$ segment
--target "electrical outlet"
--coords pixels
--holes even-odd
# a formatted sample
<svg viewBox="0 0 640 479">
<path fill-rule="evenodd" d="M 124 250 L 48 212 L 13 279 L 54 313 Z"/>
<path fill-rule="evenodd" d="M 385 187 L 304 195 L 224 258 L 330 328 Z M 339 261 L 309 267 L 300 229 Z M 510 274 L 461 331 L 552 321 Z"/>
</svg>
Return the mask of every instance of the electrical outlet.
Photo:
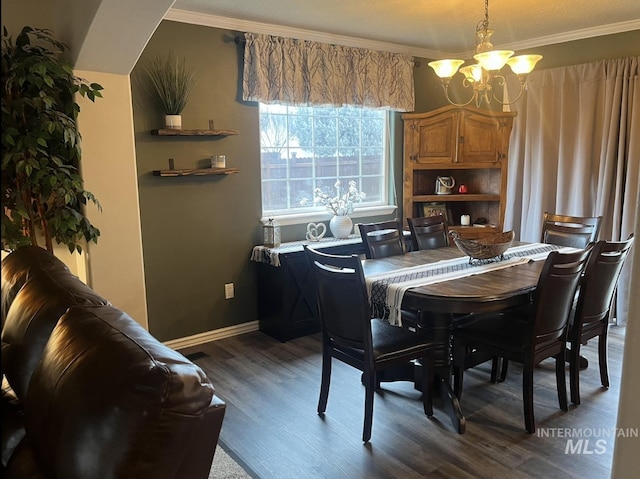
<svg viewBox="0 0 640 479">
<path fill-rule="evenodd" d="M 232 283 L 228 283 L 224 285 L 225 293 L 225 299 L 229 299 L 234 298 L 234 284 Z"/>
</svg>

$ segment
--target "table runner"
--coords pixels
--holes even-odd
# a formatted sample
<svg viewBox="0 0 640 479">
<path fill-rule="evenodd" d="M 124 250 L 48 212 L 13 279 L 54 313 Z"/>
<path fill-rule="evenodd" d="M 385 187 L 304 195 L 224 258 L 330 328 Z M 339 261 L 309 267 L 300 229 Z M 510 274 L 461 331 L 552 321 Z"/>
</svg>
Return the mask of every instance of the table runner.
<svg viewBox="0 0 640 479">
<path fill-rule="evenodd" d="M 352 244 L 361 243 L 361 238 L 359 234 L 353 234 L 345 239 L 340 239 L 332 237 L 323 238 L 317 241 L 304 240 L 292 242 L 284 243 L 277 247 L 271 248 L 262 245 L 254 246 L 251 256 L 251 261 L 266 263 L 278 267 L 281 265 L 279 255 L 294 252 L 303 251 L 303 246 L 306 245 L 317 247 Z"/>
<path fill-rule="evenodd" d="M 503 259 L 480 260 L 473 263 L 469 263 L 469 256 L 422 265 L 395 270 L 390 272 L 367 276 L 366 281 L 373 315 L 385 319 L 391 324 L 401 326 L 401 318 L 400 309 L 405 292 L 412 287 L 422 286 L 506 268 L 531 261 L 545 260 L 550 251 L 568 249 L 556 245 L 533 243 L 510 248 L 505 253 Z"/>
</svg>

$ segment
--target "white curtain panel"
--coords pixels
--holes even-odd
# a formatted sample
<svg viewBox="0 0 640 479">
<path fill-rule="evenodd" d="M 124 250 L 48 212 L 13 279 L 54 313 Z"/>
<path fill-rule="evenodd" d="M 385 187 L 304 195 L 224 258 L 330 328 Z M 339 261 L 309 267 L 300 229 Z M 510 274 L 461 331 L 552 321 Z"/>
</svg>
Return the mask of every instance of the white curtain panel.
<svg viewBox="0 0 640 479">
<path fill-rule="evenodd" d="M 371 108 L 382 108 L 399 111 L 414 111 L 415 104 L 412 57 L 400 54 L 258 34 L 245 33 L 245 40 L 243 80 L 243 100 L 304 106 L 312 105 L 323 106 L 357 106 Z"/>
<path fill-rule="evenodd" d="M 604 216 L 599 239 L 618 241 L 632 233 L 640 212 L 638 204 L 640 176 L 640 97 L 639 56 L 619 59 L 609 59 L 586 64 L 536 71 L 530 74 L 527 92 L 513 108 L 518 111 L 511 139 L 505 229 L 513 229 L 523 241 L 540 241 L 543 216 L 544 211 L 573 216 Z M 629 257 L 619 283 L 618 320 L 625 322 L 631 261 Z M 639 238 L 633 250 L 640 248 Z"/>
</svg>

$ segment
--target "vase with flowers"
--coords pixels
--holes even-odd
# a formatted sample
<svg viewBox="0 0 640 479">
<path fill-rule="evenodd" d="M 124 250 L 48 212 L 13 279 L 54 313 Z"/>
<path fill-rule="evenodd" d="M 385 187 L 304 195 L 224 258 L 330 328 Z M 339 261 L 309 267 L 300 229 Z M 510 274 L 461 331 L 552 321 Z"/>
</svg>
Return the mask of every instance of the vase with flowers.
<svg viewBox="0 0 640 479">
<path fill-rule="evenodd" d="M 334 215 L 329 224 L 329 227 L 334 237 L 339 239 L 346 238 L 350 235 L 353 227 L 352 219 L 347 215 L 353 212 L 355 203 L 363 200 L 367 195 L 363 192 L 359 192 L 354 181 L 349 181 L 347 190 L 341 195 L 341 181 L 337 180 L 334 186 L 336 190 L 336 196 L 331 196 L 323 192 L 319 187 L 314 190 L 314 203 L 323 205 L 330 212 Z"/>
</svg>

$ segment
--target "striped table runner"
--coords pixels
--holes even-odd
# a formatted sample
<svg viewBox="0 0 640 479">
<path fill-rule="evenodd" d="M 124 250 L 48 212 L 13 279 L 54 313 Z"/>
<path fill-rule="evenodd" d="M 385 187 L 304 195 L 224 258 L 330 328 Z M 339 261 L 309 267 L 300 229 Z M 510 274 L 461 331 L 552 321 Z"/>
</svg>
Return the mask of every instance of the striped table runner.
<svg viewBox="0 0 640 479">
<path fill-rule="evenodd" d="M 250 259 L 255 262 L 260 262 L 272 265 L 278 267 L 281 265 L 279 255 L 283 254 L 303 251 L 303 246 L 306 245 L 317 247 L 323 247 L 361 243 L 361 238 L 359 234 L 353 234 L 345 239 L 340 239 L 332 237 L 323 238 L 317 241 L 304 240 L 292 242 L 284 243 L 277 247 L 270 248 L 263 245 L 254 246 Z"/>
<path fill-rule="evenodd" d="M 551 251 L 567 249 L 560 246 L 536 243 L 511 247 L 505 253 L 503 259 L 495 259 L 476 261 L 470 264 L 468 256 L 412 267 L 404 268 L 385 273 L 367 276 L 366 280 L 371 306 L 375 316 L 388 320 L 390 324 L 401 326 L 401 318 L 400 309 L 405 292 L 410 288 L 432 284 L 510 267 L 532 261 L 545 260 Z"/>
</svg>

